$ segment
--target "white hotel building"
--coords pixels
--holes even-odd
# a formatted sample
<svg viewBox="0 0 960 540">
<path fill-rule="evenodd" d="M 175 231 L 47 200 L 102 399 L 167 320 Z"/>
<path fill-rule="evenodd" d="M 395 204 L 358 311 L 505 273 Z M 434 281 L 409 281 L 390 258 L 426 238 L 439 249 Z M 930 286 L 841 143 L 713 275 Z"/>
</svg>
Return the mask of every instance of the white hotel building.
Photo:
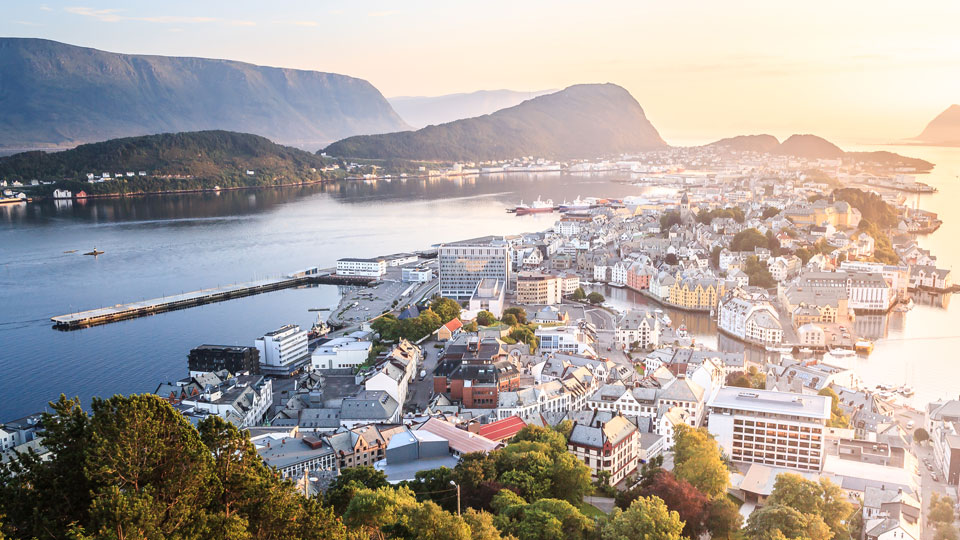
<svg viewBox="0 0 960 540">
<path fill-rule="evenodd" d="M 263 374 L 288 374 L 308 362 L 310 358 L 310 354 L 308 350 L 308 341 L 307 332 L 301 330 L 299 326 L 290 324 L 268 333 L 255 340 L 255 345 L 259 352 L 262 370 Z"/>
<path fill-rule="evenodd" d="M 387 263 L 385 259 L 344 258 L 337 260 L 337 265 L 336 274 L 343 276 L 380 277 L 386 273 Z"/>
<path fill-rule="evenodd" d="M 830 398 L 825 396 L 808 395 L 733 387 L 725 387 L 718 390 L 708 404 L 708 429 L 715 437 L 724 453 L 736 462 L 755 463 L 804 471 L 821 471 L 824 461 L 824 435 L 831 412 Z"/>
</svg>

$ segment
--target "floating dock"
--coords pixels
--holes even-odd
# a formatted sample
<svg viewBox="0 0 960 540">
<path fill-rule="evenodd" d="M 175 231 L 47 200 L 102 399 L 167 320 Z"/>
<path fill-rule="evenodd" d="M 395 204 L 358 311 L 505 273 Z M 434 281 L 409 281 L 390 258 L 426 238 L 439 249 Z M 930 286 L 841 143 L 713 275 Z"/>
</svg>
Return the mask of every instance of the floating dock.
<svg viewBox="0 0 960 540">
<path fill-rule="evenodd" d="M 182 309 L 289 288 L 312 283 L 323 284 L 335 284 L 368 285 L 373 279 L 343 276 L 327 273 L 317 273 L 309 274 L 300 273 L 284 277 L 272 278 L 195 291 L 148 300 L 117 305 L 51 317 L 55 329 L 64 330 L 73 330 Z"/>
</svg>

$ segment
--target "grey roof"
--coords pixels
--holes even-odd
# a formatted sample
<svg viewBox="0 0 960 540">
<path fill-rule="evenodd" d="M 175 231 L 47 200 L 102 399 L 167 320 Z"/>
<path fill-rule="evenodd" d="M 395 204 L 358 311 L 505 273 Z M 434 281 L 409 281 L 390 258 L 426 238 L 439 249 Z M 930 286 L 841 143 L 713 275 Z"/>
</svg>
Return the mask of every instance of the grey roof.
<svg viewBox="0 0 960 540">
<path fill-rule="evenodd" d="M 265 444 L 257 448 L 258 453 L 267 465 L 281 469 L 328 454 L 332 454 L 334 450 L 330 445 L 309 436 L 303 437 L 286 437 L 270 440 L 269 445 Z M 308 443 L 309 440 L 316 440 L 316 447 Z"/>
<path fill-rule="evenodd" d="M 399 406 L 397 402 L 384 391 L 362 391 L 353 397 L 343 398 L 341 406 L 340 420 L 388 420 L 393 417 Z"/>
<path fill-rule="evenodd" d="M 675 379 L 670 383 L 659 393 L 658 398 L 660 400 L 680 401 L 697 402 L 703 399 L 705 391 L 700 385 L 685 377 Z"/>
<path fill-rule="evenodd" d="M 807 417 L 826 420 L 830 418 L 831 410 L 830 397 L 815 395 L 808 395 L 753 389 L 747 390 L 735 387 L 724 387 L 719 389 L 709 403 L 710 407 L 724 408 L 754 412 L 769 413 Z"/>
</svg>

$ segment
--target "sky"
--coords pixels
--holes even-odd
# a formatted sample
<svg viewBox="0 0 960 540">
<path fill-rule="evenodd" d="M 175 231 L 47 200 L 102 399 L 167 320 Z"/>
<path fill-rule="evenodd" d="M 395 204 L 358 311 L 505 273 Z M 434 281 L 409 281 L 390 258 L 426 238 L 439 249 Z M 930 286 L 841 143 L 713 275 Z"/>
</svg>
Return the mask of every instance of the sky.
<svg viewBox="0 0 960 540">
<path fill-rule="evenodd" d="M 571 1 L 376 1 L 230 0 L 128 2 L 0 0 L 0 36 L 39 37 L 116 52 L 234 59 L 258 64 L 341 73 L 369 80 L 386 96 L 433 95 L 488 89 L 538 90 L 592 82 L 616 82 L 630 91 L 669 144 L 700 142 L 745 133 L 770 133 L 782 139 L 792 133 L 812 133 L 848 143 L 886 143 L 917 135 L 933 117 L 960 99 L 960 3 L 955 0 L 867 1 L 856 0 L 803 2 L 687 0 Z"/>
</svg>

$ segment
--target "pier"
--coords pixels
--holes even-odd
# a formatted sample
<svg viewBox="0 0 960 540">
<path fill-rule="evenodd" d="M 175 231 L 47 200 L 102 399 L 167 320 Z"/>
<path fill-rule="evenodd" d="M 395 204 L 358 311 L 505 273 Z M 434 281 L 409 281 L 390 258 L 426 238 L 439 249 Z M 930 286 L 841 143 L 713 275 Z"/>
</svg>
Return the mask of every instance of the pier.
<svg viewBox="0 0 960 540">
<path fill-rule="evenodd" d="M 361 285 L 369 285 L 374 279 L 349 276 L 338 276 L 330 272 L 316 272 L 310 273 L 302 272 L 285 277 L 271 278 L 213 288 L 205 289 L 152 299 L 77 312 L 69 314 L 51 317 L 55 329 L 64 330 L 73 330 L 182 309 L 310 284 Z"/>
</svg>

